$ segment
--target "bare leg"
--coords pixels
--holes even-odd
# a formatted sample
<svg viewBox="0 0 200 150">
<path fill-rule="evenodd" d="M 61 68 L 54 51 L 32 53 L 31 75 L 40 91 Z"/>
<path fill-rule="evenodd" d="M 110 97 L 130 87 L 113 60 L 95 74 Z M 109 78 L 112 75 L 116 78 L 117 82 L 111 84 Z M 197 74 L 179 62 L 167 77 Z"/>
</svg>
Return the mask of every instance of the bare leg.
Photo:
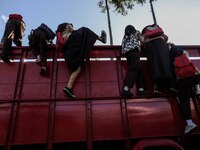
<svg viewBox="0 0 200 150">
<path fill-rule="evenodd" d="M 76 71 L 72 73 L 70 77 L 68 82 L 67 87 L 70 89 L 73 87 L 74 83 L 76 80 L 81 71 L 81 67 L 79 67 Z"/>
</svg>

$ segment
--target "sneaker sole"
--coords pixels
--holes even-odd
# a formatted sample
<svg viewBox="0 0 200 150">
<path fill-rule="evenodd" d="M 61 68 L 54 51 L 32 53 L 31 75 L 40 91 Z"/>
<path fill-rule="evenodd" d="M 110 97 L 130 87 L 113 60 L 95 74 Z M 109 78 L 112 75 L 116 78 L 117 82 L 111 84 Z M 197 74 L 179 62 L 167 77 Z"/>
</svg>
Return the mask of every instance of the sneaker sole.
<svg viewBox="0 0 200 150">
<path fill-rule="evenodd" d="M 184 133 L 186 134 L 189 134 L 190 133 L 195 129 L 197 128 L 197 125 L 195 126 L 188 131 Z"/>
<path fill-rule="evenodd" d="M 163 93 L 159 92 L 155 91 L 157 92 L 153 92 L 154 95 L 161 95 Z"/>
<path fill-rule="evenodd" d="M 107 40 L 107 35 L 105 31 L 103 30 L 101 34 L 101 36 L 103 39 L 103 43 L 106 44 Z"/>
<path fill-rule="evenodd" d="M 70 98 L 76 98 L 76 96 L 70 93 L 68 90 L 64 89 L 63 92 Z"/>
</svg>

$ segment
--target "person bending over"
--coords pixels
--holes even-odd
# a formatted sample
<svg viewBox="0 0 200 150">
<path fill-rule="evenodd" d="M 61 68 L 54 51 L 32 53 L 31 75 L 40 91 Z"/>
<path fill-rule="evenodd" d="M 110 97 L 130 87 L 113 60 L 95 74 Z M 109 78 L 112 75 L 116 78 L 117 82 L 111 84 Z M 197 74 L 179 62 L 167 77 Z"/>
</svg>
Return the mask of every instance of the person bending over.
<svg viewBox="0 0 200 150">
<path fill-rule="evenodd" d="M 76 30 L 74 28 L 72 24 L 70 23 L 61 23 L 63 24 L 59 24 L 56 31 L 57 35 L 57 43 L 56 41 L 58 48 L 59 49 L 63 52 L 65 60 L 71 72 L 71 74 L 68 83 L 64 88 L 63 90 L 66 95 L 71 98 L 75 98 L 76 97 L 74 94 L 72 89 L 75 82 L 83 67 L 84 61 L 89 55 L 90 50 L 92 49 L 97 39 L 103 43 L 106 43 L 106 33 L 103 29 L 100 36 L 99 36 L 87 27 L 82 27 Z"/>
</svg>

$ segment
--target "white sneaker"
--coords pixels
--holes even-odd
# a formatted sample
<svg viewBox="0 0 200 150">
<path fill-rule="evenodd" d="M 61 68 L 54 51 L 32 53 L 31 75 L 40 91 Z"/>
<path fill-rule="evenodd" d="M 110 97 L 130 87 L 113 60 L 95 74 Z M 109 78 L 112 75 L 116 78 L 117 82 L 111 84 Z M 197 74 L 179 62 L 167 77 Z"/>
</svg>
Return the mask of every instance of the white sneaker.
<svg viewBox="0 0 200 150">
<path fill-rule="evenodd" d="M 195 87 L 195 93 L 196 95 L 200 95 L 200 85 L 198 83 Z"/>
<path fill-rule="evenodd" d="M 170 88 L 169 91 L 170 93 L 174 94 L 178 94 L 178 91 L 174 88 Z"/>
<path fill-rule="evenodd" d="M 156 86 L 158 85 L 154 85 L 154 90 L 153 92 L 155 95 L 159 95 L 163 93 L 161 92 L 160 92 L 158 87 Z"/>
<path fill-rule="evenodd" d="M 191 124 L 186 126 L 184 133 L 187 134 L 189 133 L 197 127 L 197 125 L 193 123 L 191 123 Z"/>
<path fill-rule="evenodd" d="M 37 55 L 36 62 L 38 64 L 40 64 L 41 60 L 41 56 L 39 55 Z"/>
<path fill-rule="evenodd" d="M 199 89 L 195 91 L 196 96 L 197 95 L 200 95 L 200 89 Z"/>
</svg>

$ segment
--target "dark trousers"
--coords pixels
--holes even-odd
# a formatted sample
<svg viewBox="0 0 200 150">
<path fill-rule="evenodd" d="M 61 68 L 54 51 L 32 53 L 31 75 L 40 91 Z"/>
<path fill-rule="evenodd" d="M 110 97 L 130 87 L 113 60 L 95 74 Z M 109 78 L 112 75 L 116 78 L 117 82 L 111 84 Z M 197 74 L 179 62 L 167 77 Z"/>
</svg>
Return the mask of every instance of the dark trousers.
<svg viewBox="0 0 200 150">
<path fill-rule="evenodd" d="M 12 46 L 12 43 L 13 41 L 16 46 L 21 46 L 22 44 L 20 40 L 21 38 L 21 25 L 20 20 L 14 19 L 10 19 L 6 24 L 5 31 L 3 37 L 3 50 L 2 55 L 8 57 L 10 55 L 10 51 Z M 12 32 L 14 34 L 14 38 L 12 40 L 11 36 Z"/>
<path fill-rule="evenodd" d="M 98 35 L 88 28 L 84 27 L 82 27 L 77 30 L 73 31 L 71 35 L 70 35 L 62 48 L 62 50 L 64 53 L 64 57 L 69 67 L 72 72 L 76 71 L 78 68 L 83 66 L 84 64 L 84 59 L 87 58 L 88 58 L 90 50 L 92 49 L 95 43 L 98 38 Z"/>
<path fill-rule="evenodd" d="M 41 62 L 40 64 L 43 68 L 43 66 L 46 67 L 47 63 L 47 56 L 48 52 L 47 47 L 47 36 L 45 32 L 39 29 L 35 29 L 37 30 L 34 30 L 32 35 L 30 39 L 29 40 L 29 45 L 33 54 L 36 59 L 38 54 L 39 56 L 40 54 Z"/>
<path fill-rule="evenodd" d="M 200 82 L 200 75 L 196 75 L 194 76 L 189 78 L 183 79 L 179 79 L 176 84 L 177 89 L 179 92 L 178 96 L 180 105 L 180 109 L 182 114 L 184 118 L 185 119 L 187 120 L 192 118 L 191 113 L 190 99 L 192 92 L 192 87 Z"/>
<path fill-rule="evenodd" d="M 126 53 L 125 56 L 127 60 L 128 66 L 128 71 L 125 79 L 124 80 L 124 86 L 129 86 L 127 87 L 132 88 L 136 82 L 137 89 L 138 88 L 144 88 L 144 75 L 142 70 L 140 66 L 140 54 L 138 49 L 133 49 L 135 50 L 132 50 Z"/>
<path fill-rule="evenodd" d="M 180 108 L 180 110 L 184 119 L 187 120 L 192 118 L 191 111 L 190 98 L 191 97 L 186 95 L 190 95 L 191 90 L 187 91 L 184 92 L 187 92 L 178 96 Z"/>
</svg>

